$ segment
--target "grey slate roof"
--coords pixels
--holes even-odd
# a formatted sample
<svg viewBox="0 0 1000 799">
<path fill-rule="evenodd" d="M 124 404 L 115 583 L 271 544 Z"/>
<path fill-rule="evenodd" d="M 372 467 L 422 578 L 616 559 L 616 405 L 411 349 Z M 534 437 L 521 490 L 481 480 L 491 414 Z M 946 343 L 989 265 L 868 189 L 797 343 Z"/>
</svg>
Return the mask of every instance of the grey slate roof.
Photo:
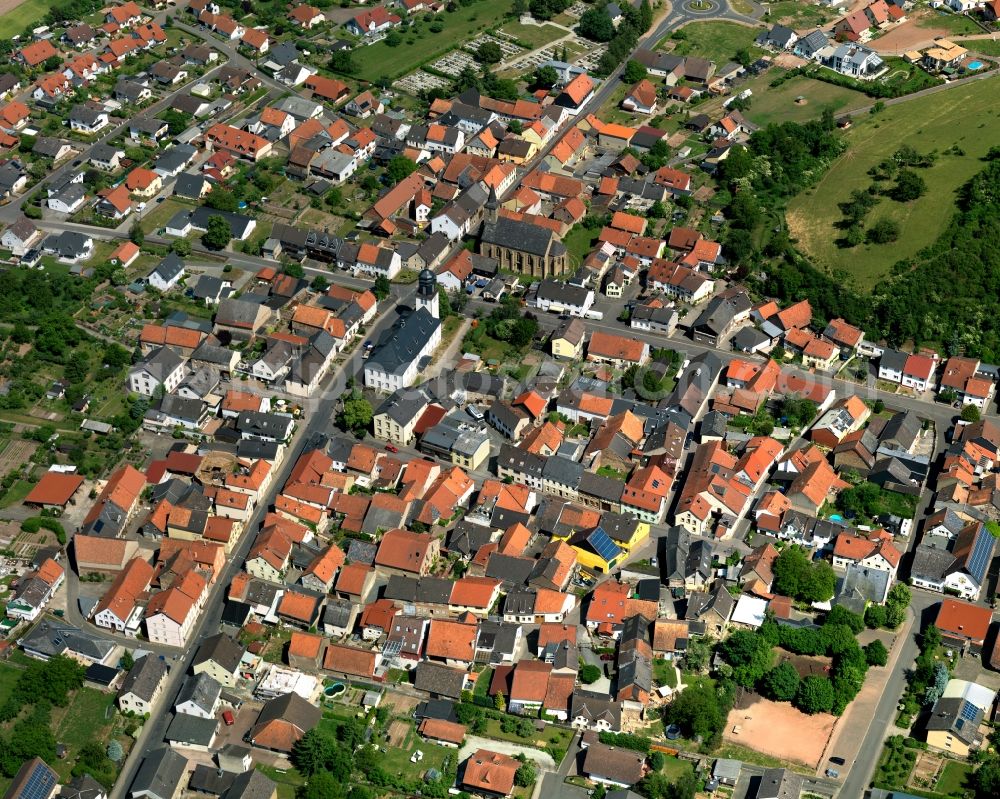
<svg viewBox="0 0 1000 799">
<path fill-rule="evenodd" d="M 177 713 L 169 724 L 165 737 L 167 741 L 185 744 L 208 746 L 213 740 L 218 723 L 215 718 L 205 718 L 183 713 Z"/>
<path fill-rule="evenodd" d="M 428 399 L 425 393 L 420 389 L 407 388 L 398 390 L 388 397 L 375 411 L 376 416 L 384 414 L 398 424 L 404 426 L 420 415 L 426 408 L 428 404 Z"/>
<path fill-rule="evenodd" d="M 559 255 L 565 252 L 565 247 L 555 237 L 551 230 L 536 225 L 501 217 L 494 222 L 484 222 L 480 237 L 481 243 L 500 245 L 539 256 L 550 255 Z"/>
<path fill-rule="evenodd" d="M 154 751 L 144 758 L 131 785 L 129 796 L 135 799 L 146 796 L 150 799 L 171 799 L 186 770 L 187 759 L 167 746 Z"/>
<path fill-rule="evenodd" d="M 399 320 L 387 331 L 383 335 L 368 361 L 369 365 L 378 367 L 387 374 L 395 374 L 404 372 L 440 326 L 440 320 L 432 316 L 425 308 L 422 307 Z"/>
<path fill-rule="evenodd" d="M 229 789 L 223 794 L 222 799 L 269 799 L 277 789 L 277 785 L 263 773 L 255 769 L 237 775 Z"/>
<path fill-rule="evenodd" d="M 163 346 L 154 351 L 146 360 L 140 362 L 133 367 L 133 371 L 143 370 L 148 372 L 161 383 L 178 368 L 183 365 L 184 359 L 169 347 Z"/>
<path fill-rule="evenodd" d="M 242 658 L 244 651 L 243 647 L 232 638 L 222 633 L 219 633 L 203 641 L 196 654 L 192 664 L 194 666 L 211 661 L 216 663 L 229 673 L 236 673 Z"/>
<path fill-rule="evenodd" d="M 424 691 L 434 695 L 458 699 L 461 695 L 466 675 L 465 671 L 426 661 L 422 661 L 417 664 L 415 671 L 415 686 L 417 690 Z"/>
<path fill-rule="evenodd" d="M 179 706 L 187 702 L 192 702 L 198 707 L 206 712 L 211 713 L 220 697 L 222 689 L 221 684 L 207 673 L 202 673 L 188 677 L 184 682 L 175 700 L 175 706 Z"/>
<path fill-rule="evenodd" d="M 155 274 L 165 282 L 169 282 L 184 272 L 185 266 L 184 261 L 175 253 L 170 252 L 165 258 L 163 258 L 154 270 L 150 273 L 150 277 Z"/>
<path fill-rule="evenodd" d="M 159 657 L 149 654 L 136 661 L 124 679 L 117 694 L 119 698 L 130 692 L 147 702 L 151 701 L 157 689 L 168 672 L 168 666 Z"/>
<path fill-rule="evenodd" d="M 116 644 L 85 632 L 71 625 L 45 618 L 21 639 L 22 648 L 49 657 L 70 652 L 76 653 L 92 661 L 102 661 L 115 648 Z"/>
</svg>

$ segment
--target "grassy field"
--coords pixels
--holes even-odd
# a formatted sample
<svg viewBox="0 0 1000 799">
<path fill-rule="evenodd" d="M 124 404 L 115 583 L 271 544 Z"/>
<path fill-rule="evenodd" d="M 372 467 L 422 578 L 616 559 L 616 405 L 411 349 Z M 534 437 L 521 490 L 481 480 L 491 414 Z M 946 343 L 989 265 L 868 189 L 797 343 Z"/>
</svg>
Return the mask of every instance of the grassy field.
<svg viewBox="0 0 1000 799">
<path fill-rule="evenodd" d="M 568 251 L 573 265 L 579 265 L 590 254 L 596 241 L 599 231 L 586 228 L 581 224 L 577 224 L 570 230 L 562 240 Z"/>
<path fill-rule="evenodd" d="M 499 30 L 514 37 L 519 41 L 535 49 L 539 48 L 566 35 L 565 31 L 553 25 L 523 25 L 518 22 L 510 22 Z"/>
<path fill-rule="evenodd" d="M 982 40 L 969 40 L 962 42 L 962 46 L 973 52 L 988 56 L 1000 57 L 1000 41 L 994 40 L 984 39 Z"/>
<path fill-rule="evenodd" d="M 834 19 L 835 14 L 815 5 L 797 0 L 783 0 L 763 5 L 770 13 L 764 20 L 772 24 L 780 22 L 795 28 L 805 28 L 821 26 Z"/>
<path fill-rule="evenodd" d="M 691 762 L 673 757 L 667 757 L 666 762 L 661 772 L 669 778 L 671 782 L 675 782 L 687 774 L 693 772 L 693 766 Z"/>
<path fill-rule="evenodd" d="M 298 788 L 303 785 L 305 781 L 302 775 L 293 768 L 288 770 L 284 770 L 280 771 L 272 767 L 261 765 L 257 768 L 277 784 L 277 795 L 278 799 L 294 799 Z"/>
<path fill-rule="evenodd" d="M 919 21 L 918 25 L 922 28 L 931 28 L 944 29 L 953 35 L 973 35 L 983 33 L 982 29 L 970 19 L 962 15 L 948 12 L 939 12 L 930 14 Z"/>
<path fill-rule="evenodd" d="M 961 796 L 968 787 L 967 779 L 972 773 L 974 769 L 971 764 L 957 761 L 951 761 L 946 764 L 935 786 L 935 790 L 939 793 L 947 795 L 956 795 Z"/>
<path fill-rule="evenodd" d="M 751 121 L 759 125 L 787 122 L 805 122 L 819 117 L 825 108 L 830 107 L 838 114 L 870 105 L 873 101 L 861 92 L 801 76 L 793 78 L 773 89 L 768 85 L 779 73 L 771 69 L 763 79 L 763 85 L 754 89 L 750 108 L 745 114 Z M 802 105 L 795 101 L 801 96 L 806 102 Z"/>
<path fill-rule="evenodd" d="M 984 167 L 981 159 L 994 141 L 983 132 L 994 127 L 1000 112 L 995 103 L 995 88 L 990 81 L 979 81 L 891 107 L 878 115 L 860 120 L 845 134 L 849 149 L 815 186 L 793 200 L 787 212 L 788 227 L 800 246 L 819 268 L 846 270 L 863 290 L 869 290 L 886 275 L 897 260 L 911 257 L 938 237 L 951 218 L 956 191 Z M 900 224 L 899 240 L 890 245 L 866 245 L 840 250 L 834 242 L 842 233 L 833 225 L 843 217 L 837 205 L 847 200 L 854 189 L 866 189 L 872 182 L 867 171 L 905 143 L 922 153 L 939 152 L 935 165 L 919 171 L 927 185 L 927 192 L 918 200 L 903 205 L 886 198 L 869 214 L 868 224 L 886 216 Z M 965 155 L 941 154 L 953 144 L 964 150 Z M 954 125 L 956 117 L 964 120 L 961 128 Z"/>
<path fill-rule="evenodd" d="M 4 705 L 13 692 L 18 679 L 22 671 L 8 664 L 0 664 L 0 705 Z"/>
<path fill-rule="evenodd" d="M 51 0 L 26 0 L 15 8 L 0 17 L 0 38 L 8 39 L 15 35 L 21 34 L 28 28 L 40 22 L 52 5 Z"/>
<path fill-rule="evenodd" d="M 761 51 L 752 45 L 760 30 L 733 23 L 725 22 L 697 22 L 687 25 L 681 29 L 685 38 L 677 41 L 673 52 L 679 55 L 695 55 L 715 61 L 718 66 L 730 61 L 734 61 L 737 51 L 745 48 L 756 54 Z M 657 45 L 661 48 L 670 40 L 669 35 Z"/>
<path fill-rule="evenodd" d="M 665 685 L 671 687 L 677 687 L 677 676 L 675 667 L 673 662 L 662 658 L 658 658 L 653 661 L 653 672 L 654 680 L 660 685 Z"/>
<path fill-rule="evenodd" d="M 141 220 L 141 226 L 143 230 L 147 235 L 154 235 L 158 229 L 164 227 L 180 209 L 192 207 L 173 198 L 169 198 L 144 214 Z"/>
<path fill-rule="evenodd" d="M 496 26 L 510 10 L 513 0 L 498 0 L 494 2 L 481 2 L 459 8 L 455 12 L 441 14 L 439 18 L 444 24 L 444 30 L 439 33 L 433 33 L 423 27 L 418 34 L 404 34 L 404 42 L 396 47 L 391 47 L 384 41 L 354 50 L 353 54 L 358 67 L 357 77 L 370 81 L 376 81 L 383 77 L 393 78 L 402 76 L 424 63 L 474 38 L 479 34 Z"/>
<path fill-rule="evenodd" d="M 0 501 L 0 509 L 4 509 L 22 501 L 30 492 L 34 485 L 33 482 L 18 479 Z"/>
</svg>

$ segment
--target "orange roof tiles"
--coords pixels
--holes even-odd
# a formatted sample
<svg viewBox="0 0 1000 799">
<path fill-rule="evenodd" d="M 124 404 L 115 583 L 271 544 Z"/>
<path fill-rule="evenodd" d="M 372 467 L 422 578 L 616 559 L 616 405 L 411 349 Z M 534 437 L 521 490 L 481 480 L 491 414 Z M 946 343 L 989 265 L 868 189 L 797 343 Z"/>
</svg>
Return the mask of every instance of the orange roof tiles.
<svg viewBox="0 0 1000 799">
<path fill-rule="evenodd" d="M 617 211 L 612 215 L 611 227 L 637 235 L 644 235 L 647 224 L 647 219 L 643 217 L 619 211 Z"/>
<path fill-rule="evenodd" d="M 51 57 L 60 55 L 50 41 L 46 40 L 40 40 L 24 47 L 20 52 L 21 57 L 25 62 L 29 66 L 33 67 L 37 66 Z"/>
<path fill-rule="evenodd" d="M 132 510 L 145 486 L 145 476 L 129 464 L 119 469 L 111 475 L 99 497 L 88 513 L 84 520 L 84 526 L 88 525 L 98 517 L 104 505 L 109 502 L 128 512 Z"/>
<path fill-rule="evenodd" d="M 585 72 L 581 72 L 565 86 L 562 93 L 571 99 L 576 106 L 580 105 L 587 99 L 594 89 L 594 83 Z"/>
<path fill-rule="evenodd" d="M 974 641 L 984 641 L 992 620 L 992 612 L 989 608 L 973 605 L 969 603 L 946 597 L 942 601 L 934 624 L 944 633 Z"/>
<path fill-rule="evenodd" d="M 146 592 L 153 577 L 153 569 L 147 561 L 137 557 L 131 560 L 119 574 L 94 608 L 94 616 L 98 615 L 106 610 L 112 612 L 120 621 L 126 621 L 134 610 L 141 596 Z"/>
<path fill-rule="evenodd" d="M 282 597 L 277 610 L 278 614 L 305 623 L 309 623 L 313 621 L 316 615 L 320 598 L 293 590 L 286 590 Z"/>
<path fill-rule="evenodd" d="M 379 546 L 375 561 L 376 565 L 414 573 L 418 573 L 425 567 L 427 558 L 433 539 L 431 535 L 423 533 L 417 533 L 401 529 L 393 529 L 384 534 Z"/>
<path fill-rule="evenodd" d="M 373 567 L 360 563 L 351 563 L 343 566 L 340 571 L 335 586 L 335 590 L 340 593 L 358 596 L 363 592 L 364 584 L 374 571 Z"/>
<path fill-rule="evenodd" d="M 84 482 L 84 478 L 77 474 L 51 472 L 46 472 L 25 498 L 24 502 L 29 504 L 65 506 L 72 497 Z"/>
<path fill-rule="evenodd" d="M 121 539 L 112 539 L 78 534 L 73 536 L 72 541 L 76 561 L 78 565 L 83 564 L 114 569 L 122 567 L 128 550 L 128 541 Z"/>
<path fill-rule="evenodd" d="M 297 631 L 293 631 L 289 640 L 288 653 L 289 656 L 299 657 L 309 659 L 318 659 L 320 653 L 325 639 L 319 635 Z"/>
<path fill-rule="evenodd" d="M 594 356 L 637 363 L 642 361 L 647 345 L 642 341 L 599 331 L 594 331 L 591 335 L 587 350 L 589 356 Z"/>
<path fill-rule="evenodd" d="M 548 681 L 552 671 L 552 665 L 538 661 L 522 660 L 515 665 L 512 676 L 510 694 L 512 700 L 531 702 L 541 702 L 545 697 L 548 687 Z"/>
<path fill-rule="evenodd" d="M 463 742 L 467 730 L 463 725 L 443 719 L 431 718 L 423 718 L 417 732 L 426 738 L 443 741 L 459 745 Z"/>
<path fill-rule="evenodd" d="M 519 761 L 508 756 L 484 749 L 478 749 L 467 759 L 460 785 L 487 792 L 491 795 L 507 795 L 511 793 L 514 785 L 514 776 L 520 765 Z"/>
<path fill-rule="evenodd" d="M 449 600 L 449 604 L 454 606 L 484 609 L 488 609 L 497 596 L 501 581 L 493 578 L 468 576 L 457 579 L 453 584 Z"/>
<path fill-rule="evenodd" d="M 474 654 L 474 643 L 477 632 L 477 625 L 442 619 L 432 619 L 430 623 L 427 637 L 426 650 L 427 657 L 472 662 Z"/>
<path fill-rule="evenodd" d="M 323 669 L 330 671 L 356 676 L 371 678 L 374 674 L 377 662 L 376 652 L 340 644 L 329 644 L 323 659 Z"/>
</svg>

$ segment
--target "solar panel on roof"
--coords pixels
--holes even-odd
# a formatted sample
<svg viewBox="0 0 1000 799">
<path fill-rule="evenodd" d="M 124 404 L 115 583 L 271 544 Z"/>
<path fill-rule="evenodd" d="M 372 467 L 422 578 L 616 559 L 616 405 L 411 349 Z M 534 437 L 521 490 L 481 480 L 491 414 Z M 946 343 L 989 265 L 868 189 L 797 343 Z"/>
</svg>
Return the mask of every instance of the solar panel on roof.
<svg viewBox="0 0 1000 799">
<path fill-rule="evenodd" d="M 38 763 L 29 776 L 24 787 L 19 793 L 20 799 L 47 799 L 51 794 L 57 782 L 56 775 L 48 768 Z"/>
<path fill-rule="evenodd" d="M 600 526 L 590 533 L 587 540 L 594 550 L 604 561 L 609 563 L 621 555 L 621 549 L 615 544 Z"/>
<path fill-rule="evenodd" d="M 971 722 L 975 721 L 978 712 L 977 707 L 966 701 L 961 704 L 959 715 L 960 717 Z"/>
<path fill-rule="evenodd" d="M 992 551 L 993 539 L 991 534 L 983 526 L 978 533 L 974 544 L 972 553 L 968 561 L 968 569 L 970 573 L 978 582 L 982 582 L 984 576 L 989 563 Z"/>
</svg>

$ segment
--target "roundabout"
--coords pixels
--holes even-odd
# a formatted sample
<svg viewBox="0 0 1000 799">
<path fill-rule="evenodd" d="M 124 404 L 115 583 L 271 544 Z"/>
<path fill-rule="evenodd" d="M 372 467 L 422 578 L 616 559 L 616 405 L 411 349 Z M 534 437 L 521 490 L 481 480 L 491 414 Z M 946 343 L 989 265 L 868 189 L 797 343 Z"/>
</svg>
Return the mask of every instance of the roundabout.
<svg viewBox="0 0 1000 799">
<path fill-rule="evenodd" d="M 679 6 L 686 14 L 694 16 L 714 16 L 719 14 L 723 9 L 723 3 L 718 0 L 682 0 Z"/>
</svg>

